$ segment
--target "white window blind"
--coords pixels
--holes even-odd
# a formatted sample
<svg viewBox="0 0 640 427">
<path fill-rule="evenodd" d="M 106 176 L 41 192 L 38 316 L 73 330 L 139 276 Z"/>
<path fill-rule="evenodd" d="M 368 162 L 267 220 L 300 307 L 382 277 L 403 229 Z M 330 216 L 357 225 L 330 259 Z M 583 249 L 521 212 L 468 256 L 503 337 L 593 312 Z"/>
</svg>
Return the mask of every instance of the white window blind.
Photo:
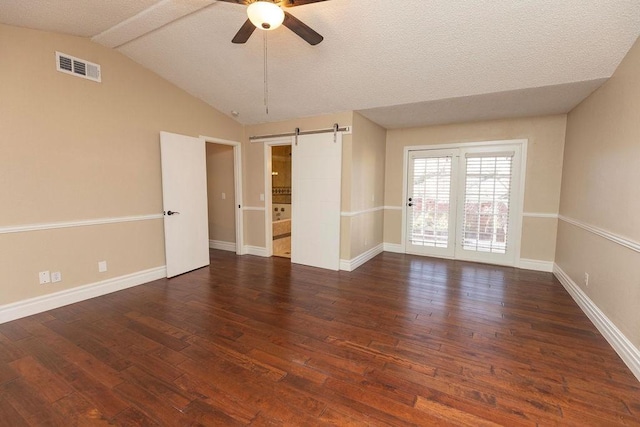
<svg viewBox="0 0 640 427">
<path fill-rule="evenodd" d="M 447 248 L 449 233 L 449 216 L 452 158 L 448 157 L 424 157 L 412 159 L 413 175 L 413 189 L 410 202 L 413 206 L 409 218 L 410 224 L 409 228 L 411 244 L 419 246 L 425 246 L 441 248 Z"/>
<path fill-rule="evenodd" d="M 464 205 L 463 239 L 462 246 L 464 250 L 504 254 L 507 249 L 510 200 L 513 170 L 512 165 L 513 153 L 492 153 L 488 155 L 479 153 L 465 156 L 466 160 Z"/>
</svg>

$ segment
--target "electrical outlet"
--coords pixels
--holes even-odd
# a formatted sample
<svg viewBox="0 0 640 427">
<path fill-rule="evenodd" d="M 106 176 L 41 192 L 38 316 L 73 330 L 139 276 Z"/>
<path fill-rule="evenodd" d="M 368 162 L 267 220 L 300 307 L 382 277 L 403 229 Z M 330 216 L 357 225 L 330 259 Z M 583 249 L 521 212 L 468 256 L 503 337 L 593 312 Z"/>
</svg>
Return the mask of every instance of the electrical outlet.
<svg viewBox="0 0 640 427">
<path fill-rule="evenodd" d="M 107 270 L 107 261 L 99 261 L 98 264 L 98 271 L 101 272 L 106 272 Z"/>
<path fill-rule="evenodd" d="M 589 274 L 585 272 L 584 275 L 584 282 L 585 286 L 589 287 Z"/>
<path fill-rule="evenodd" d="M 264 193 L 260 193 L 260 201 L 265 201 L 265 197 Z"/>
<path fill-rule="evenodd" d="M 226 198 L 226 193 L 222 192 L 221 196 L 222 200 L 225 200 Z"/>
<path fill-rule="evenodd" d="M 42 284 L 46 284 L 51 282 L 51 278 L 50 273 L 49 271 L 43 271 L 39 273 L 39 282 L 42 286 Z"/>
<path fill-rule="evenodd" d="M 60 282 L 62 279 L 61 272 L 52 272 L 51 275 L 51 281 L 54 283 Z"/>
</svg>

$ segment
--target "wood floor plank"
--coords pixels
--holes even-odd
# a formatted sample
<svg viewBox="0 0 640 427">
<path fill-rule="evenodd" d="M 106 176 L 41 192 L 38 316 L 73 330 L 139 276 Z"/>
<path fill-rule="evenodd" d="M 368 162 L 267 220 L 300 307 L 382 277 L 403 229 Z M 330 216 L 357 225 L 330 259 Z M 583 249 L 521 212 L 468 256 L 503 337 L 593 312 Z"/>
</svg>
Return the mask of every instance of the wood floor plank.
<svg viewBox="0 0 640 427">
<path fill-rule="evenodd" d="M 130 403 L 120 398 L 114 394 L 113 389 L 106 386 L 82 369 L 74 365 L 70 365 L 64 369 L 65 380 L 79 393 L 86 399 L 92 403 L 104 415 L 109 418 L 113 417 L 130 406 Z"/>
<path fill-rule="evenodd" d="M 133 407 L 129 407 L 121 412 L 115 417 L 113 419 L 113 424 L 123 427 L 155 427 L 160 425 L 149 417 L 139 410 Z"/>
<path fill-rule="evenodd" d="M 98 427 L 112 425 L 112 423 L 92 404 L 82 397 L 79 393 L 75 392 L 55 402 L 52 406 L 65 417 L 69 421 L 69 425 L 82 426 L 94 426 Z"/>
<path fill-rule="evenodd" d="M 17 343 L 13 342 L 6 337 L 2 334 L 0 334 L 0 362 L 7 363 L 18 359 L 26 356 L 27 354 L 23 352 L 20 348 Z M 8 323 L 13 323 L 12 321 Z"/>
<path fill-rule="evenodd" d="M 2 334 L 10 340 L 13 341 L 17 341 L 31 336 L 31 334 L 26 330 L 18 323 L 14 322 L 8 322 L 0 325 L 0 334 Z"/>
<path fill-rule="evenodd" d="M 163 381 L 163 380 L 135 366 L 132 366 L 123 371 L 123 375 L 129 383 L 134 384 L 157 397 L 177 409 L 182 410 L 192 402 L 196 398 L 193 396 L 189 396 L 172 383 Z"/>
<path fill-rule="evenodd" d="M 50 405 L 41 393 L 37 390 L 29 386 L 26 382 L 19 378 L 0 387 L 0 398 L 7 401 L 20 415 L 20 417 L 27 421 L 29 425 L 58 426 L 64 427 L 68 425 L 69 421 L 54 406 Z M 4 414 L 9 416 L 11 414 Z"/>
<path fill-rule="evenodd" d="M 212 363 L 208 368 L 189 360 L 180 365 L 190 374 L 213 384 L 224 384 L 223 389 L 236 399 L 243 401 L 259 409 L 264 416 L 283 423 L 295 421 L 302 423 L 313 418 L 305 411 L 306 403 L 302 408 L 291 403 L 297 401 L 301 396 L 289 389 L 280 386 L 270 379 L 221 359 L 216 363 Z"/>
<path fill-rule="evenodd" d="M 0 385 L 0 427 L 21 427 L 29 425 L 25 418 L 23 418 L 20 414 L 10 403 L 6 395 L 7 391 Z"/>
<path fill-rule="evenodd" d="M 495 425 L 640 426 L 640 384 L 552 274 L 385 252 L 352 272 L 334 272 L 292 264 L 287 259 L 244 256 L 212 249 L 210 266 L 170 279 L 163 279 L 0 325 L 0 426 L 47 425 L 84 426 L 118 425 L 125 426 L 250 425 L 254 426 L 327 425 L 354 426 L 456 425 L 467 426 Z"/>
<path fill-rule="evenodd" d="M 120 399 L 131 403 L 147 417 L 161 425 L 182 426 L 190 425 L 189 417 L 184 414 L 178 409 L 166 403 L 159 397 L 139 386 L 130 382 L 126 381 L 114 388 L 114 392 L 118 395 Z"/>
<path fill-rule="evenodd" d="M 32 356 L 28 356 L 10 363 L 11 365 L 20 376 L 35 389 L 50 403 L 52 403 L 72 393 L 73 389 L 68 384 L 55 374 L 43 366 Z"/>
<path fill-rule="evenodd" d="M 196 395 L 199 401 L 205 403 L 214 409 L 219 410 L 238 422 L 245 425 L 251 423 L 259 413 L 259 409 L 254 407 L 243 400 L 234 397 L 219 388 L 219 383 L 213 384 L 203 380 L 202 378 L 197 378 L 188 373 L 186 373 L 175 381 L 176 385 L 186 392 L 192 395 Z"/>
</svg>

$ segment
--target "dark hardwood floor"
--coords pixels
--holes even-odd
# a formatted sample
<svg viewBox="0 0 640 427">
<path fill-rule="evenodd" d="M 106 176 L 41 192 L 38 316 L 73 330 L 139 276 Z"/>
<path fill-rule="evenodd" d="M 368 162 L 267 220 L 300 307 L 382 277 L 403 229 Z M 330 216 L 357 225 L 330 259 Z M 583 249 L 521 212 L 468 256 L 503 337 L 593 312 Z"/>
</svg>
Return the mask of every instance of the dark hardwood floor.
<svg viewBox="0 0 640 427">
<path fill-rule="evenodd" d="M 170 280 L 162 280 L 0 325 L 0 426 L 187 425 L 479 425 L 640 425 L 640 384 L 551 274 L 484 265 L 385 253 L 349 274 L 293 265 L 285 258 L 236 257 L 234 253 L 211 251 L 211 266 Z"/>
</svg>

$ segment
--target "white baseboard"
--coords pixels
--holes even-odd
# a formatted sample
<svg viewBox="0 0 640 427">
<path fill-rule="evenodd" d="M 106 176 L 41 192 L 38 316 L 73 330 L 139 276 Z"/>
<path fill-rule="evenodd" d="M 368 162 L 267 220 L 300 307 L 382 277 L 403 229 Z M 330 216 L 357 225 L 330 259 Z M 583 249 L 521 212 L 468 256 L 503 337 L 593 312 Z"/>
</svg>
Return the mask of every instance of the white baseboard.
<svg viewBox="0 0 640 427">
<path fill-rule="evenodd" d="M 518 262 L 518 268 L 546 272 L 554 272 L 554 263 L 551 261 L 544 261 L 532 259 L 527 259 L 521 258 Z"/>
<path fill-rule="evenodd" d="M 351 271 L 356 269 L 379 254 L 383 252 L 383 244 L 379 244 L 354 258 L 350 260 L 340 260 L 340 270 Z"/>
<path fill-rule="evenodd" d="M 215 240 L 211 240 L 210 238 L 209 243 L 209 248 L 214 249 L 227 251 L 236 252 L 236 245 L 234 242 L 230 242 Z"/>
<path fill-rule="evenodd" d="M 400 253 L 405 253 L 405 249 L 404 248 L 401 244 L 385 243 L 383 245 L 383 249 L 385 252 Z"/>
<path fill-rule="evenodd" d="M 267 257 L 267 249 L 264 247 L 260 247 L 248 245 L 243 246 L 243 253 L 246 254 L 264 257 Z"/>
<path fill-rule="evenodd" d="M 167 275 L 165 266 L 154 268 L 133 273 L 78 287 L 9 304 L 0 306 L 0 323 L 4 323 L 17 319 L 78 302 L 114 292 L 166 277 Z"/>
<path fill-rule="evenodd" d="M 556 277 L 579 306 L 609 343 L 636 377 L 640 381 L 640 350 L 632 344 L 629 340 L 569 276 L 555 263 L 553 272 Z"/>
</svg>

